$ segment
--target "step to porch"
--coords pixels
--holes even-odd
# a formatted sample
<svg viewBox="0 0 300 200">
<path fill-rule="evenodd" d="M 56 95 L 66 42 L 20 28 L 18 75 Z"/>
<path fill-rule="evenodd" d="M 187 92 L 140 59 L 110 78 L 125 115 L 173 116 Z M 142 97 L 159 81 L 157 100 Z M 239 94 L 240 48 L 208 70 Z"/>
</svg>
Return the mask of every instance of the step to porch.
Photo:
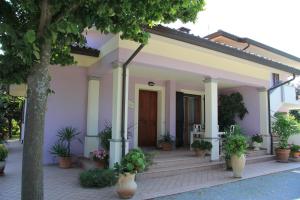
<svg viewBox="0 0 300 200">
<path fill-rule="evenodd" d="M 166 157 L 164 160 L 160 155 L 158 159 L 154 159 L 154 164 L 150 167 L 148 171 L 138 174 L 137 177 L 138 180 L 152 178 L 165 177 L 194 172 L 199 171 L 203 171 L 212 169 L 216 169 L 225 168 L 225 162 L 221 161 L 209 162 L 209 156 L 203 159 L 194 156 L 194 157 Z M 247 155 L 246 164 L 251 164 L 270 161 L 275 159 L 275 156 L 271 155 L 255 155 L 256 151 L 255 153 L 251 152 L 251 154 Z"/>
</svg>

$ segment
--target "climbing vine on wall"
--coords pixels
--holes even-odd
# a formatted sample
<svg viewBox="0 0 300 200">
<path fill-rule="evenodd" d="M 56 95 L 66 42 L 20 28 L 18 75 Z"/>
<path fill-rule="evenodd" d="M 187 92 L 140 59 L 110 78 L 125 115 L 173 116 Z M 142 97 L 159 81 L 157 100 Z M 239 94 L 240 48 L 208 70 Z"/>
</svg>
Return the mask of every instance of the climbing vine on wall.
<svg viewBox="0 0 300 200">
<path fill-rule="evenodd" d="M 219 96 L 218 117 L 220 129 L 223 130 L 227 129 L 232 125 L 236 124 L 235 118 L 238 117 L 242 120 L 244 117 L 248 112 L 248 111 L 243 101 L 243 96 L 238 92 L 237 92 L 227 95 L 221 95 Z"/>
</svg>

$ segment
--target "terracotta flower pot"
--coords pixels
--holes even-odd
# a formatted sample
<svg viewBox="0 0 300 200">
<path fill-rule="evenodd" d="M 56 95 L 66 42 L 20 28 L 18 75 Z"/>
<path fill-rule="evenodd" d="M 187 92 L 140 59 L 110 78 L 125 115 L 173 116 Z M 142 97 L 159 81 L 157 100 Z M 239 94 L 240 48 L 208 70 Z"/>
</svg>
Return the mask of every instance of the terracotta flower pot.
<svg viewBox="0 0 300 200">
<path fill-rule="evenodd" d="M 260 149 L 262 145 L 262 143 L 254 142 L 252 144 L 255 151 L 261 150 Z"/>
<path fill-rule="evenodd" d="M 296 158 L 300 157 L 300 152 L 293 152 L 292 155 L 292 157 Z"/>
<path fill-rule="evenodd" d="M 276 149 L 276 153 L 277 161 L 280 162 L 288 162 L 289 157 L 290 153 L 290 149 Z"/>
<path fill-rule="evenodd" d="M 242 173 L 244 169 L 246 163 L 246 159 L 244 154 L 243 154 L 239 157 L 236 155 L 232 155 L 231 158 L 231 163 L 233 171 L 233 176 L 236 178 L 240 178 L 242 177 Z"/>
<path fill-rule="evenodd" d="M 98 160 L 94 162 L 96 163 L 95 164 L 96 168 L 100 169 L 104 169 L 105 167 L 105 161 L 103 160 Z"/>
<path fill-rule="evenodd" d="M 121 174 L 118 180 L 116 188 L 118 196 L 123 199 L 128 199 L 133 197 L 137 189 L 137 185 L 135 181 L 135 174 L 125 173 L 126 174 Z"/>
<path fill-rule="evenodd" d="M 206 150 L 196 148 L 195 150 L 194 148 L 195 153 L 197 157 L 205 157 L 206 151 Z"/>
<path fill-rule="evenodd" d="M 72 158 L 70 157 L 59 157 L 59 167 L 64 169 L 71 168 L 72 164 Z"/>
<path fill-rule="evenodd" d="M 168 143 L 161 143 L 162 150 L 165 151 L 171 151 L 172 149 L 172 144 Z"/>
<path fill-rule="evenodd" d="M 3 176 L 4 175 L 4 171 L 6 163 L 5 161 L 0 161 L 0 176 Z"/>
</svg>

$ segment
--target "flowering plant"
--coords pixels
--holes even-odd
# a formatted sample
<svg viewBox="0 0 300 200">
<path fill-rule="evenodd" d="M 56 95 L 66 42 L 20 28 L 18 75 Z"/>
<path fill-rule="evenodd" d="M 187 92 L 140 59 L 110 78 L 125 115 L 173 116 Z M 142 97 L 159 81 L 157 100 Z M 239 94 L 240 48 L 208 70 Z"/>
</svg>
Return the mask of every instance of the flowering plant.
<svg viewBox="0 0 300 200">
<path fill-rule="evenodd" d="M 105 150 L 104 149 L 101 149 L 93 151 L 93 159 L 94 161 L 98 161 L 105 160 L 107 156 L 107 154 Z"/>
</svg>

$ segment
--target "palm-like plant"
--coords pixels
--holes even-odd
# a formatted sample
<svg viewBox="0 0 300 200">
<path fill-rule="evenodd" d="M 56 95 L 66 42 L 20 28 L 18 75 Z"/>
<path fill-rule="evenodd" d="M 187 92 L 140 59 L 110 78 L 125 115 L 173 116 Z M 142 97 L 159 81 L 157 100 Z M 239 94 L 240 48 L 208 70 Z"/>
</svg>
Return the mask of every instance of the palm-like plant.
<svg viewBox="0 0 300 200">
<path fill-rule="evenodd" d="M 58 143 L 56 144 L 60 144 L 60 147 L 66 147 L 66 152 L 65 152 L 68 157 L 71 155 L 70 148 L 71 150 L 71 142 L 76 139 L 81 142 L 82 141 L 78 138 L 76 137 L 81 133 L 79 132 L 78 132 L 76 128 L 70 127 L 66 127 L 59 130 L 58 131 L 57 135 L 58 139 Z"/>
</svg>

